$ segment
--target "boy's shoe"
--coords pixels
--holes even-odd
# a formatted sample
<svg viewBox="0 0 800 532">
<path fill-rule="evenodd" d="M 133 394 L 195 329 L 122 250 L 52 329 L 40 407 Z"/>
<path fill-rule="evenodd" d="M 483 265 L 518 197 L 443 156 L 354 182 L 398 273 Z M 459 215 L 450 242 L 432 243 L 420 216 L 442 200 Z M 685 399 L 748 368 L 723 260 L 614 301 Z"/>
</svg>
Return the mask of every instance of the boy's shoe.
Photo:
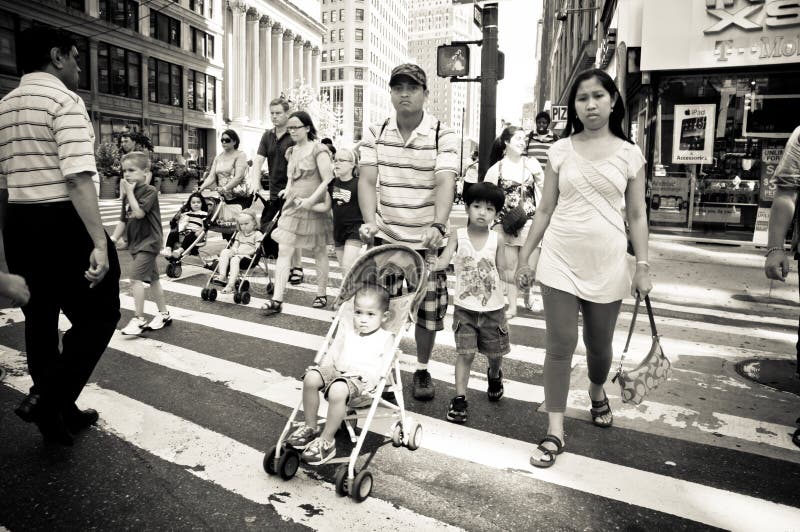
<svg viewBox="0 0 800 532">
<path fill-rule="evenodd" d="M 416 370 L 413 376 L 413 397 L 418 400 L 430 400 L 434 398 L 435 390 L 430 373 L 426 370 Z"/>
<path fill-rule="evenodd" d="M 303 460 L 310 465 L 320 465 L 334 458 L 336 454 L 336 447 L 335 442 L 327 442 L 322 437 L 318 437 L 309 444 L 305 451 L 301 455 Z"/>
<path fill-rule="evenodd" d="M 138 335 L 142 333 L 145 328 L 148 324 L 146 317 L 135 317 L 121 330 L 121 334 L 126 335 Z"/>
<path fill-rule="evenodd" d="M 286 444 L 297 449 L 301 449 L 305 450 L 319 435 L 321 431 L 319 429 L 314 429 L 305 424 L 303 424 L 296 429 L 286 440 Z"/>
<path fill-rule="evenodd" d="M 464 424 L 467 420 L 467 410 L 468 404 L 464 395 L 460 395 L 455 397 L 451 400 L 448 412 L 446 416 L 447 420 L 455 423 Z"/>
<path fill-rule="evenodd" d="M 169 312 L 159 312 L 145 327 L 145 329 L 150 330 L 158 330 L 162 328 L 171 324 L 172 320 Z"/>
<path fill-rule="evenodd" d="M 500 369 L 496 378 L 491 377 L 489 369 L 487 367 L 487 379 L 488 383 L 487 392 L 488 399 L 491 401 L 499 401 L 504 394 L 503 375 L 502 369 Z"/>
</svg>

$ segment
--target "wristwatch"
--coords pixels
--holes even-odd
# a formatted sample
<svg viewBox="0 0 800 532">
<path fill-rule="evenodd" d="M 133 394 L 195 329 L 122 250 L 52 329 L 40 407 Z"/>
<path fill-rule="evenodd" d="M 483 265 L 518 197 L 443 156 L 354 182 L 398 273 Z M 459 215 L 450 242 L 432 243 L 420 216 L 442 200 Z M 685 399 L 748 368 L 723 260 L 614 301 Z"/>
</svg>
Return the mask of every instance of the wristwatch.
<svg viewBox="0 0 800 532">
<path fill-rule="evenodd" d="M 440 223 L 433 223 L 432 222 L 431 227 L 437 229 L 440 233 L 443 238 L 446 234 L 446 227 L 444 224 Z"/>
</svg>

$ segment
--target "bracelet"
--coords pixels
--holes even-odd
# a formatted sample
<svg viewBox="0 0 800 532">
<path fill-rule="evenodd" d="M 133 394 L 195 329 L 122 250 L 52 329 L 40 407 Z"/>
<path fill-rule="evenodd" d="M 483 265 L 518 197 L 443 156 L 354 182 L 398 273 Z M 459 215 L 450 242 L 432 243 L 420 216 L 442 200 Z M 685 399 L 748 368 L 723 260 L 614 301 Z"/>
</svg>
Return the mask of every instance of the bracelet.
<svg viewBox="0 0 800 532">
<path fill-rule="evenodd" d="M 650 265 L 648 261 L 641 260 L 636 262 L 637 266 L 639 265 L 643 265 L 648 267 L 649 269 Z"/>
<path fill-rule="evenodd" d="M 765 255 L 765 257 L 769 257 L 772 253 L 776 251 L 780 251 L 783 252 L 784 250 L 783 246 L 773 246 L 775 247 L 770 247 L 767 251 Z"/>
</svg>

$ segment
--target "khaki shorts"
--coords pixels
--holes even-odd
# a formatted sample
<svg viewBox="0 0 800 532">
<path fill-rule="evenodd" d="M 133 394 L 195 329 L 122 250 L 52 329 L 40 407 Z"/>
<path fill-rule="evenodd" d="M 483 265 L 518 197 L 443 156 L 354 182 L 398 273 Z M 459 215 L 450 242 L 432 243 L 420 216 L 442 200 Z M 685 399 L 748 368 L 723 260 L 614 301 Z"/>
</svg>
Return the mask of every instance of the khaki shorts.
<svg viewBox="0 0 800 532">
<path fill-rule="evenodd" d="M 139 253 L 132 254 L 133 260 L 131 279 L 150 283 L 159 279 L 159 272 L 155 262 L 159 254 L 147 252 L 137 252 Z"/>
<path fill-rule="evenodd" d="M 320 375 L 323 382 L 323 396 L 327 399 L 329 389 L 332 384 L 337 381 L 341 381 L 347 384 L 349 392 L 346 404 L 349 404 L 357 399 L 360 404 L 362 397 L 369 397 L 366 382 L 358 376 L 348 375 L 346 376 L 337 370 L 332 366 L 315 366 L 310 368 L 306 372 L 315 371 Z"/>
</svg>

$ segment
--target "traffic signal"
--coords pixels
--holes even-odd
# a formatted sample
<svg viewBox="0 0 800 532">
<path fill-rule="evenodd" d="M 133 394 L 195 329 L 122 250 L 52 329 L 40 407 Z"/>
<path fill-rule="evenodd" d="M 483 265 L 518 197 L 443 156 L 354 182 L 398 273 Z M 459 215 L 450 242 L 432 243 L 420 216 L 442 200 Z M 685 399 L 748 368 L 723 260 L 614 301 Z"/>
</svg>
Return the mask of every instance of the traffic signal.
<svg viewBox="0 0 800 532">
<path fill-rule="evenodd" d="M 752 92 L 749 92 L 744 95 L 744 112 L 747 113 L 752 111 L 753 109 L 753 104 L 754 96 Z"/>
<path fill-rule="evenodd" d="M 437 49 L 437 75 L 441 77 L 463 77 L 469 75 L 469 46 L 466 44 L 450 44 L 448 45 L 440 45 Z"/>
</svg>

